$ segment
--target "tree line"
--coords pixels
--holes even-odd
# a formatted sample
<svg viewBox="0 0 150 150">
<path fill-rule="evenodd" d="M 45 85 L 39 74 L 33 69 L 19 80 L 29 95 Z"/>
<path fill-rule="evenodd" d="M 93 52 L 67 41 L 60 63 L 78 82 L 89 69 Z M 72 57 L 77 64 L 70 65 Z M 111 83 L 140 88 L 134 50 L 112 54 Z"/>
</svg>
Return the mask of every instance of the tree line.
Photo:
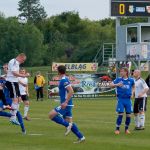
<svg viewBox="0 0 150 150">
<path fill-rule="evenodd" d="M 96 54 L 97 51 L 101 46 L 104 42 L 115 42 L 115 20 L 110 18 L 105 19 L 96 21 L 92 21 L 87 18 L 83 19 L 80 18 L 79 13 L 74 11 L 64 12 L 58 15 L 48 17 L 44 9 L 40 4 L 40 0 L 21 0 L 18 4 L 20 13 L 19 16 L 10 17 L 6 18 L 4 14 L 0 12 L 0 64 L 8 62 L 11 58 L 15 57 L 19 53 L 24 52 L 27 56 L 27 60 L 24 66 L 46 66 L 51 65 L 52 62 L 91 62 Z M 122 24 L 137 22 L 145 22 L 148 20 L 145 18 L 137 18 L 133 19 L 129 18 L 124 18 L 121 20 Z M 18 17 L 23 17 L 28 21 L 25 23 L 18 21 Z"/>
</svg>

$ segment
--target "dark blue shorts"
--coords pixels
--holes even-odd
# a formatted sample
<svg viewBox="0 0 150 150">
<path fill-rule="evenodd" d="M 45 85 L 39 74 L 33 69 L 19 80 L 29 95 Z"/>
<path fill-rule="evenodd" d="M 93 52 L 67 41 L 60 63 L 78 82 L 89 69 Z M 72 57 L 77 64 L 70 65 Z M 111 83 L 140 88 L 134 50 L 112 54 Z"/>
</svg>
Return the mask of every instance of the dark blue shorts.
<svg viewBox="0 0 150 150">
<path fill-rule="evenodd" d="M 130 98 L 118 98 L 117 101 L 116 111 L 119 113 L 123 113 L 125 109 L 125 112 L 130 114 L 131 113 L 133 112 L 132 103 Z"/>
<path fill-rule="evenodd" d="M 64 117 L 62 118 L 72 118 L 72 106 L 68 106 L 64 109 L 61 108 L 61 106 L 59 106 L 55 108 L 55 111 L 60 115 Z"/>
</svg>

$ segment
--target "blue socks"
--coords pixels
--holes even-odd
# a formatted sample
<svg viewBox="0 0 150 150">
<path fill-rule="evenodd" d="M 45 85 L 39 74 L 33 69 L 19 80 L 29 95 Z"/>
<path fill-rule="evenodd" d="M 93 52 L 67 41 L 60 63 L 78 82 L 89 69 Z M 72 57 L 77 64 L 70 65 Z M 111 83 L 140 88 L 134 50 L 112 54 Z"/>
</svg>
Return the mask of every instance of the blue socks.
<svg viewBox="0 0 150 150">
<path fill-rule="evenodd" d="M 131 121 L 131 117 L 127 116 L 126 117 L 125 126 L 125 130 L 128 130 L 129 125 Z"/>
<path fill-rule="evenodd" d="M 118 115 L 118 117 L 116 121 L 116 130 L 119 130 L 120 128 L 120 126 L 122 122 L 123 115 Z"/>
<path fill-rule="evenodd" d="M 63 119 L 63 118 L 58 115 L 55 116 L 55 117 L 51 119 L 53 121 L 66 127 L 70 126 L 69 125 L 69 123 Z"/>
<path fill-rule="evenodd" d="M 70 126 L 69 125 L 69 123 L 63 119 L 63 118 L 58 115 L 55 116 L 55 117 L 51 119 L 53 121 L 66 127 Z M 71 131 L 80 139 L 83 137 L 82 133 L 80 132 L 76 124 L 74 122 L 72 125 Z"/>
<path fill-rule="evenodd" d="M 80 132 L 76 124 L 74 122 L 72 125 L 71 131 L 80 139 L 83 137 L 82 133 Z"/>
<path fill-rule="evenodd" d="M 22 117 L 21 113 L 20 113 L 18 110 L 16 115 L 18 120 L 18 121 L 20 124 L 22 131 L 23 133 L 25 130 L 24 123 Z"/>
<path fill-rule="evenodd" d="M 10 114 L 10 113 L 2 111 L 0 111 L 0 116 L 9 117 L 13 116 Z"/>
<path fill-rule="evenodd" d="M 118 117 L 116 123 L 116 130 L 119 130 L 120 128 L 120 126 L 122 122 L 123 115 L 118 115 Z M 125 126 L 125 130 L 128 130 L 129 124 L 130 126 L 131 118 L 130 116 L 126 116 Z"/>
</svg>

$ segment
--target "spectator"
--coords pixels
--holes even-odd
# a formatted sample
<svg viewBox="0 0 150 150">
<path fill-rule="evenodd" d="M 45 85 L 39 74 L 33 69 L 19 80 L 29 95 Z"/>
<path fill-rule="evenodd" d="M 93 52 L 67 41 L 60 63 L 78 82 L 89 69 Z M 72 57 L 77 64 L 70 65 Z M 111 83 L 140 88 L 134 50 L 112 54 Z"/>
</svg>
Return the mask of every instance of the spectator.
<svg viewBox="0 0 150 150">
<path fill-rule="evenodd" d="M 43 76 L 42 76 L 40 71 L 38 71 L 34 79 L 34 84 L 36 92 L 37 96 L 36 94 L 37 98 L 37 102 L 39 99 L 40 98 L 42 102 L 43 98 L 43 89 L 45 82 L 45 80 Z"/>
</svg>

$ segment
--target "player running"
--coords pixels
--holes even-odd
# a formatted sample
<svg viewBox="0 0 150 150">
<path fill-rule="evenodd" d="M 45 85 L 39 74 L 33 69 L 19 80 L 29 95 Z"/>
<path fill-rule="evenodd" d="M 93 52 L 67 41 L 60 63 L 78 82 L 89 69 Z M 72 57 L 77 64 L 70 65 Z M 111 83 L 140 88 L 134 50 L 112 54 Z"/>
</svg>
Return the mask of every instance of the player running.
<svg viewBox="0 0 150 150">
<path fill-rule="evenodd" d="M 70 83 L 69 79 L 67 78 L 65 74 L 66 72 L 66 67 L 62 65 L 58 67 L 58 73 L 61 79 L 60 80 L 59 85 L 59 89 L 60 101 L 61 105 L 52 110 L 49 114 L 49 118 L 53 121 L 66 127 L 67 131 L 66 129 L 65 135 L 68 135 L 70 132 L 71 130 L 78 138 L 79 139 L 75 142 L 73 143 L 80 143 L 84 141 L 85 141 L 85 137 L 83 135 L 79 130 L 76 124 L 72 122 L 72 110 L 73 104 L 72 100 L 73 90 Z"/>
</svg>

